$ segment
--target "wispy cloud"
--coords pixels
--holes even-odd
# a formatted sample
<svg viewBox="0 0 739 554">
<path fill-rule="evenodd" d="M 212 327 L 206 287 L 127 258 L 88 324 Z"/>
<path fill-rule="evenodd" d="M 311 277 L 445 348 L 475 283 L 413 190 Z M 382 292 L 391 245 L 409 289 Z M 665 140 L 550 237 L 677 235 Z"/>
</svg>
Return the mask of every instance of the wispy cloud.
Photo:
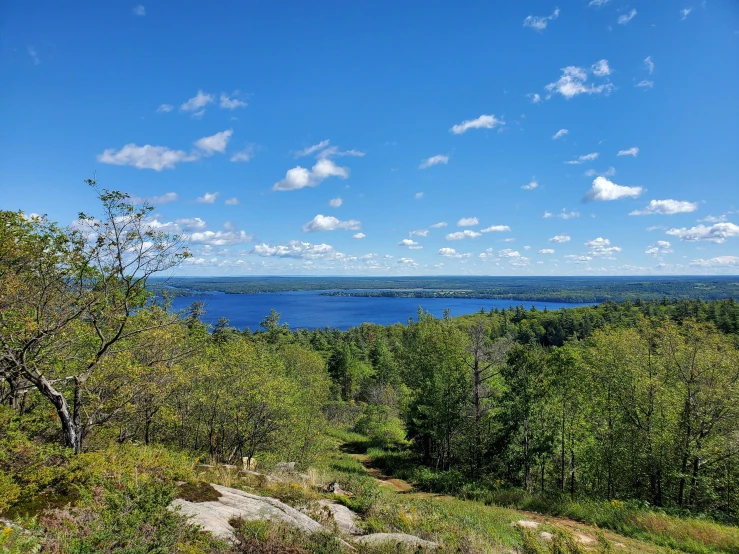
<svg viewBox="0 0 739 554">
<path fill-rule="evenodd" d="M 233 133 L 233 130 L 226 130 L 210 136 L 202 138 L 195 142 L 195 146 L 203 152 L 205 156 L 210 156 L 215 152 L 224 153 L 230 139 Z"/>
<path fill-rule="evenodd" d="M 568 99 L 570 99 L 581 94 L 599 94 L 603 93 L 608 94 L 613 90 L 614 86 L 609 82 L 597 85 L 591 84 L 586 84 L 588 77 L 588 73 L 600 76 L 594 72 L 593 67 L 600 72 L 605 68 L 608 67 L 608 74 L 611 70 L 608 61 L 604 59 L 599 61 L 588 69 L 576 66 L 568 66 L 562 69 L 562 75 L 557 81 L 547 84 L 544 88 L 549 92 L 548 99 L 552 94 L 557 93 Z"/>
<path fill-rule="evenodd" d="M 158 195 L 146 197 L 132 196 L 130 201 L 135 204 L 140 204 L 147 203 L 155 206 L 176 201 L 178 200 L 178 194 L 175 192 L 169 192 L 162 195 Z"/>
<path fill-rule="evenodd" d="M 295 157 L 302 157 L 307 156 L 321 150 L 325 149 L 330 144 L 330 140 L 326 139 L 321 141 L 318 143 L 307 147 L 295 153 Z"/>
<path fill-rule="evenodd" d="M 526 190 L 533 190 L 537 188 L 538 188 L 539 184 L 536 180 L 531 180 L 528 184 L 521 186 L 521 189 Z"/>
<path fill-rule="evenodd" d="M 225 93 L 220 93 L 220 107 L 226 109 L 232 110 L 241 107 L 246 107 L 247 103 L 236 98 L 229 97 L 229 95 Z"/>
<path fill-rule="evenodd" d="M 217 198 L 219 194 L 218 192 L 212 193 L 210 193 L 206 192 L 202 197 L 198 197 L 196 200 L 197 203 L 208 204 L 213 204 Z"/>
<path fill-rule="evenodd" d="M 559 130 L 553 135 L 552 139 L 556 140 L 568 134 L 568 129 L 563 128 Z"/>
<path fill-rule="evenodd" d="M 419 200 L 422 198 L 423 198 L 424 194 L 423 192 L 418 192 L 414 194 L 414 199 Z"/>
<path fill-rule="evenodd" d="M 181 110 L 187 112 L 196 112 L 214 101 L 214 98 L 211 94 L 205 93 L 201 90 L 198 90 L 197 94 L 192 98 L 183 103 L 180 107 Z"/>
<path fill-rule="evenodd" d="M 635 87 L 642 88 L 653 88 L 654 86 L 654 82 L 649 80 L 643 80 L 641 81 L 635 85 Z"/>
<path fill-rule="evenodd" d="M 144 6 L 142 5 L 138 5 L 133 8 L 133 14 L 136 16 L 144 16 L 146 15 L 146 11 Z"/>
<path fill-rule="evenodd" d="M 335 208 L 336 208 L 340 207 L 343 203 L 343 201 L 341 197 L 337 197 L 332 199 L 329 201 L 329 206 Z"/>
<path fill-rule="evenodd" d="M 582 164 L 587 161 L 591 161 L 597 159 L 600 153 L 594 152 L 596 153 L 591 153 L 579 156 L 576 160 L 566 161 L 564 163 L 572 165 L 578 165 Z"/>
<path fill-rule="evenodd" d="M 450 130 L 453 134 L 462 134 L 471 129 L 492 129 L 497 126 L 501 126 L 505 124 L 502 120 L 496 118 L 492 113 L 488 115 L 480 115 L 477 119 L 463 121 L 462 123 L 454 125 Z"/>
<path fill-rule="evenodd" d="M 557 19 L 560 13 L 559 8 L 556 8 L 551 15 L 547 16 L 534 16 L 530 15 L 526 17 L 523 23 L 523 26 L 532 28 L 538 31 L 543 31 L 547 27 L 549 22 Z"/>
<path fill-rule="evenodd" d="M 39 65 L 41 62 L 35 47 L 29 45 L 27 48 L 27 52 L 31 59 L 34 65 Z"/>
<path fill-rule="evenodd" d="M 247 162 L 251 160 L 254 155 L 255 149 L 253 145 L 247 145 L 243 150 L 233 153 L 229 160 L 232 162 Z"/>
<path fill-rule="evenodd" d="M 652 74 L 655 68 L 655 64 L 653 62 L 651 58 L 651 56 L 647 56 L 644 60 L 644 64 L 646 68 L 650 75 Z"/>
<path fill-rule="evenodd" d="M 597 176 L 593 182 L 591 188 L 585 196 L 584 201 L 611 201 L 623 198 L 638 198 L 645 190 L 640 186 L 624 186 L 616 184 L 601 176 Z"/>
<path fill-rule="evenodd" d="M 537 252 L 540 254 L 548 255 L 556 253 L 554 249 L 541 249 Z"/>
<path fill-rule="evenodd" d="M 424 169 L 440 164 L 447 164 L 449 160 L 449 157 L 444 155 L 439 154 L 428 158 L 420 163 L 419 169 Z"/>
<path fill-rule="evenodd" d="M 241 203 L 237 197 L 233 197 L 229 199 L 228 199 L 225 201 L 225 205 L 237 205 Z"/>
<path fill-rule="evenodd" d="M 447 222 L 440 222 L 430 225 L 430 228 L 434 228 L 435 229 L 440 228 L 444 228 L 448 226 Z"/>
<path fill-rule="evenodd" d="M 159 113 L 168 113 L 172 111 L 173 111 L 174 107 L 172 105 L 168 104 L 162 104 L 157 108 L 156 112 Z"/>
<path fill-rule="evenodd" d="M 631 156 L 635 157 L 637 156 L 639 152 L 639 148 L 637 147 L 631 147 L 631 148 L 623 150 L 618 151 L 617 155 L 620 156 Z"/>
<path fill-rule="evenodd" d="M 692 12 L 692 8 L 685 8 L 681 10 L 680 9 L 681 21 L 686 19 L 688 15 Z"/>
<path fill-rule="evenodd" d="M 637 15 L 637 11 L 636 9 L 632 9 L 631 11 L 626 14 L 623 14 L 618 18 L 617 23 L 622 25 L 626 25 L 627 24 Z"/>
</svg>

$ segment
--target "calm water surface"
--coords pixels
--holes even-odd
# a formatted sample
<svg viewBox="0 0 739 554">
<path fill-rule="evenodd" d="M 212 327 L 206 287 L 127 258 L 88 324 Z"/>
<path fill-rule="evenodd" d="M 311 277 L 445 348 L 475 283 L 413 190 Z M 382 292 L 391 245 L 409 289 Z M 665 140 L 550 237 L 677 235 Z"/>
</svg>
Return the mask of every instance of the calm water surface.
<svg viewBox="0 0 739 554">
<path fill-rule="evenodd" d="M 242 329 L 248 327 L 252 330 L 259 329 L 259 324 L 273 308 L 281 314 L 281 321 L 293 328 L 323 328 L 327 326 L 344 330 L 366 322 L 384 325 L 398 323 L 407 323 L 409 317 L 415 317 L 419 307 L 439 318 L 447 308 L 453 316 L 478 312 L 484 307 L 486 311 L 496 307 L 500 309 L 523 304 L 527 309 L 534 305 L 538 309 L 556 309 L 566 307 L 575 307 L 590 304 L 518 301 L 486 299 L 404 298 L 322 296 L 319 291 L 299 291 L 294 292 L 249 294 L 235 294 L 213 293 L 200 296 L 177 297 L 172 300 L 174 310 L 183 310 L 196 301 L 204 301 L 206 313 L 202 318 L 206 323 L 215 324 L 221 316 L 227 318 L 232 326 Z"/>
</svg>

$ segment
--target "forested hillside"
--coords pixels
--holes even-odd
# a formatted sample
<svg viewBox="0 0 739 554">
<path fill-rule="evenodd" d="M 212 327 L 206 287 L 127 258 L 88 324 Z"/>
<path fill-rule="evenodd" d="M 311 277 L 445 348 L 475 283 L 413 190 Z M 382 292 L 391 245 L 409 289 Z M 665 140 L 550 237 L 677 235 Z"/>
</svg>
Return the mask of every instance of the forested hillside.
<svg viewBox="0 0 739 554">
<path fill-rule="evenodd" d="M 335 433 L 352 430 L 367 439 L 367 454 L 384 470 L 410 480 L 420 489 L 496 504 L 566 512 L 569 516 L 651 537 L 673 536 L 649 527 L 633 513 L 662 513 L 681 538 L 663 542 L 690 552 L 739 551 L 739 544 L 725 541 L 721 526 L 711 527 L 712 537 L 684 533 L 676 516 L 735 524 L 739 523 L 739 305 L 733 300 L 636 301 L 557 311 L 514 309 L 438 319 L 421 312 L 406 325 L 381 326 L 366 324 L 350 330 L 290 330 L 275 312 L 267 315 L 257 333 L 231 328 L 225 320 L 210 330 L 199 319 L 202 307 L 196 303 L 185 313 L 175 313 L 146 293 L 147 278 L 176 266 L 189 255 L 181 239 L 156 232 L 147 224 L 151 207 L 135 207 L 124 194 L 99 189 L 104 214 L 96 218 L 83 214 L 71 229 L 16 212 L 0 211 L 0 513 L 12 518 L 73 504 L 84 512 L 85 525 L 66 512 L 25 523 L 41 546 L 56 552 L 224 551 L 189 531 L 166 509 L 178 480 L 192 479 L 192 460 L 231 464 L 255 458 L 264 468 L 286 460 L 305 470 L 336 453 Z M 110 528 L 127 535 L 125 548 L 118 543 Z M 25 551 L 18 537 L 7 548 Z M 373 495 L 362 508 L 371 513 Z"/>
</svg>

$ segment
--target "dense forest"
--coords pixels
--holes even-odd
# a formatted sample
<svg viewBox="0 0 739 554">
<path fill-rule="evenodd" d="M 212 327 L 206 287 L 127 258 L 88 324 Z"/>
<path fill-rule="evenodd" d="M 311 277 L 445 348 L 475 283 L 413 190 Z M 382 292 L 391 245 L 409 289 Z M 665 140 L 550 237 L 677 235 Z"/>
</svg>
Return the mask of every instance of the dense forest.
<svg viewBox="0 0 739 554">
<path fill-rule="evenodd" d="M 430 490 L 474 498 L 504 491 L 632 503 L 688 514 L 703 514 L 728 523 L 739 523 L 739 305 L 733 300 L 640 300 L 555 311 L 515 308 L 441 320 L 422 312 L 405 325 L 382 326 L 366 324 L 345 332 L 329 329 L 291 331 L 274 311 L 266 316 L 258 333 L 233 328 L 223 319 L 211 330 L 200 321 L 202 306 L 195 302 L 186 313 L 174 313 L 147 291 L 147 279 L 173 267 L 190 254 L 181 240 L 147 227 L 151 206 L 134 207 L 125 194 L 100 189 L 103 217 L 80 216 L 79 224 L 69 229 L 17 212 L 0 212 L 0 512 L 18 513 L 33 495 L 55 486 L 63 478 L 55 471 L 75 458 L 125 444 L 157 445 L 179 453 L 225 463 L 254 458 L 265 464 L 288 459 L 306 467 L 325 452 L 327 428 L 348 428 L 372 439 L 379 462 Z"/>
</svg>

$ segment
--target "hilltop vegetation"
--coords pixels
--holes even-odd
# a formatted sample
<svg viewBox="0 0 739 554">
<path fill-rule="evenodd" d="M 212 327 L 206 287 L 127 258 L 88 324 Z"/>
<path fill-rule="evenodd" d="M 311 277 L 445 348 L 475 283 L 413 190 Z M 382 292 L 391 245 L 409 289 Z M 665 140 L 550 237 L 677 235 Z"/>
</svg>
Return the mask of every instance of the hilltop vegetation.
<svg viewBox="0 0 739 554">
<path fill-rule="evenodd" d="M 232 328 L 223 320 L 211 330 L 200 321 L 201 307 L 197 302 L 185 313 L 175 313 L 147 292 L 148 279 L 189 256 L 180 239 L 155 232 L 146 225 L 150 206 L 135 207 L 123 193 L 99 190 L 104 212 L 98 219 L 83 215 L 71 230 L 15 212 L 0 211 L 0 513 L 20 525 L 0 534 L 3 552 L 238 552 L 238 548 L 195 530 L 166 508 L 178 494 L 202 490 L 202 479 L 272 495 L 299 507 L 326 494 L 314 483 L 276 485 L 261 479 L 236 477 L 220 466 L 255 459 L 264 472 L 286 460 L 352 493 L 341 500 L 361 515 L 367 530 L 413 532 L 440 543 L 447 552 L 544 551 L 544 543 L 508 525 L 518 517 L 509 507 L 565 516 L 633 537 L 652 546 L 686 552 L 739 552 L 739 306 L 732 300 L 643 300 L 556 311 L 514 309 L 438 319 L 422 312 L 407 325 L 366 325 L 348 330 L 289 330 L 272 311 L 256 333 Z M 238 532 L 253 551 L 337 552 L 343 547 L 327 538 L 303 539 L 278 528 L 244 525 Z M 459 498 L 386 495 L 349 452 L 420 490 Z M 214 467 L 199 474 L 198 461 Z"/>
</svg>

